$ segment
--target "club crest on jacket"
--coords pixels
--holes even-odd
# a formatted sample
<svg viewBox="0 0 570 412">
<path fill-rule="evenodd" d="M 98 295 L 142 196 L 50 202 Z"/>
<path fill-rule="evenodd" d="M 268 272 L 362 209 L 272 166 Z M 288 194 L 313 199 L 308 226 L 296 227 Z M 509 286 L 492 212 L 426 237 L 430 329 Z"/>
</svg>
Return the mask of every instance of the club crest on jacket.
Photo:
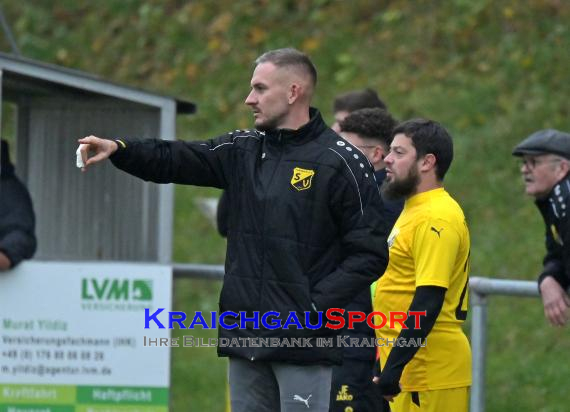
<svg viewBox="0 0 570 412">
<path fill-rule="evenodd" d="M 314 170 L 305 169 L 297 167 L 294 167 L 293 174 L 291 180 L 291 184 L 295 189 L 299 191 L 306 190 L 310 188 L 312 183 L 312 179 L 315 174 Z"/>
</svg>

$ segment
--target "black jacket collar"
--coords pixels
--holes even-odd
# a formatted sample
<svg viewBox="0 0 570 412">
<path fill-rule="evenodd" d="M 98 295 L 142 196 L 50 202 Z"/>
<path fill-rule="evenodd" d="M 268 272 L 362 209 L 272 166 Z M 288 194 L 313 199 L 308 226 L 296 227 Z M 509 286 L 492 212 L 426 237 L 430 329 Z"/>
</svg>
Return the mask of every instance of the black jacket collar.
<svg viewBox="0 0 570 412">
<path fill-rule="evenodd" d="M 559 208 L 564 209 L 568 206 L 566 204 L 570 198 L 570 173 L 562 179 L 556 183 L 548 195 L 544 198 L 539 199 L 535 200 L 535 204 L 543 214 L 543 215 L 547 214 L 549 209 L 553 208 L 557 210 Z"/>
<path fill-rule="evenodd" d="M 276 143 L 298 145 L 306 143 L 308 141 L 313 139 L 320 134 L 327 128 L 318 109 L 310 107 L 309 111 L 310 119 L 306 124 L 295 130 L 289 129 L 274 129 L 266 131 L 265 135 L 269 142 Z"/>
</svg>

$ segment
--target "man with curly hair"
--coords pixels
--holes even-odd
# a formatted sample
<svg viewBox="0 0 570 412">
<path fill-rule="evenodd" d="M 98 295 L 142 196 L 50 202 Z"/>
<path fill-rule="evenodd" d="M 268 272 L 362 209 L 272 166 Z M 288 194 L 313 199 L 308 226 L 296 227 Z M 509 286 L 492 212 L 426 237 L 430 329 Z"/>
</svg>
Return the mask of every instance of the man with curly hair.
<svg viewBox="0 0 570 412">
<path fill-rule="evenodd" d="M 364 411 L 388 411 L 387 407 L 375 389 L 372 382 L 372 374 L 376 357 L 376 347 L 346 347 L 344 351 L 344 361 L 342 365 L 334 367 L 332 378 L 330 412 L 343 412 L 350 409 L 355 412 Z M 385 110 L 377 107 L 357 110 L 351 113 L 340 122 L 340 135 L 364 154 L 370 162 L 374 169 L 374 177 L 379 187 L 386 177 L 384 158 L 387 154 L 392 140 L 392 130 L 397 124 L 396 120 Z M 383 200 L 383 207 L 380 212 L 388 230 L 393 226 L 403 207 L 403 200 L 389 201 Z M 368 290 L 364 290 L 356 296 L 347 308 L 349 310 L 370 313 L 372 309 L 371 295 Z M 374 330 L 362 323 L 355 325 L 353 330 L 346 329 L 342 331 L 341 335 L 347 335 L 351 338 L 368 339 L 374 338 Z"/>
</svg>

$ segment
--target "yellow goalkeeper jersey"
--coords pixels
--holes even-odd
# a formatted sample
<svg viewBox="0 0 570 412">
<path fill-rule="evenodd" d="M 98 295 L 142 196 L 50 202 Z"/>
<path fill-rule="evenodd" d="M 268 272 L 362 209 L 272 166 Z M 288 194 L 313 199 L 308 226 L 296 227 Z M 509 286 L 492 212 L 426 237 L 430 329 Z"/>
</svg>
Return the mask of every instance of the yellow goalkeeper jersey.
<svg viewBox="0 0 570 412">
<path fill-rule="evenodd" d="M 414 357 L 405 367 L 400 382 L 403 391 L 421 391 L 471 386 L 471 355 L 469 343 L 461 328 L 467 315 L 468 299 L 468 283 L 470 240 L 468 228 L 461 207 L 442 187 L 415 195 L 406 200 L 405 205 L 388 238 L 389 254 L 389 264 L 384 274 L 378 281 L 374 298 L 374 310 L 388 315 L 390 311 L 408 312 L 417 286 L 439 286 L 447 289 L 443 306 L 434 326 L 427 338 L 426 347 L 421 347 Z M 376 330 L 377 337 L 388 343 L 379 348 L 382 368 L 392 348 L 388 340 L 397 338 L 402 328 L 397 322 L 392 330 L 388 322 L 383 328 Z"/>
</svg>

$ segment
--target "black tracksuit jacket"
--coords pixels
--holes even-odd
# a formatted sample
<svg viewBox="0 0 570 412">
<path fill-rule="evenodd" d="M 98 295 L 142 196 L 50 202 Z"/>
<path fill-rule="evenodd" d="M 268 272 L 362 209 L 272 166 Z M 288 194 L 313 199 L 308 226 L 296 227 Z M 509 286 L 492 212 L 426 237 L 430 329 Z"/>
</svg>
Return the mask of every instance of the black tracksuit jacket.
<svg viewBox="0 0 570 412">
<path fill-rule="evenodd" d="M 567 176 L 556 184 L 547 198 L 536 201 L 536 205 L 540 211 L 546 226 L 546 236 L 545 240 L 547 253 L 543 261 L 543 271 L 538 280 L 539 284 L 547 276 L 551 276 L 566 290 L 570 285 L 570 176 Z"/>
<path fill-rule="evenodd" d="M 249 316 L 259 310 L 260 316 L 269 311 L 276 311 L 283 322 L 293 310 L 304 325 L 304 312 L 313 311 L 311 325 L 316 323 L 315 307 L 320 312 L 335 307 L 342 308 L 383 273 L 387 264 L 386 229 L 381 217 L 382 204 L 371 166 L 363 155 L 326 126 L 317 110 L 311 109 L 309 122 L 297 130 L 279 129 L 263 133 L 256 130 L 238 130 L 211 140 L 191 142 L 152 140 L 128 140 L 110 157 L 115 166 L 142 179 L 159 183 L 175 183 L 226 188 L 229 208 L 228 244 L 225 268 L 226 273 L 219 303 L 220 311 L 244 312 Z M 335 344 L 333 348 L 317 347 L 314 339 L 311 347 L 270 347 L 263 345 L 218 346 L 220 356 L 235 356 L 251 360 L 284 361 L 299 363 L 340 363 L 343 351 Z M 317 330 L 290 328 L 269 329 L 261 327 L 257 330 L 250 321 L 245 328 L 219 329 L 219 338 L 289 338 L 328 337 L 337 333 L 324 327 Z M 226 318 L 226 323 L 239 323 L 239 316 Z"/>
<path fill-rule="evenodd" d="M 8 153 L 8 143 L 2 139 L 0 151 L 0 251 L 6 255 L 10 261 L 12 268 L 18 265 L 22 260 L 31 258 L 35 253 L 37 244 L 35 234 L 35 216 L 31 198 L 27 189 L 15 174 L 14 167 L 10 161 Z"/>
</svg>

